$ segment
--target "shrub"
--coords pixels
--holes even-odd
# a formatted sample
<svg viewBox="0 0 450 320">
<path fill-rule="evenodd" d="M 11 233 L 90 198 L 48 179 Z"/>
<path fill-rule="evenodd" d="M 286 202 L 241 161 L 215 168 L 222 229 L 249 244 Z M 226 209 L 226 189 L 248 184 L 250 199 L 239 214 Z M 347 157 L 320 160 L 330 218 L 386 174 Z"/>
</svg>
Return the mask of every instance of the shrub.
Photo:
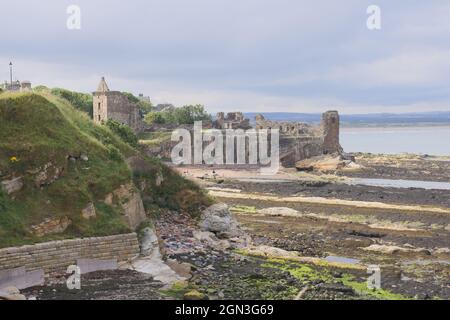
<svg viewBox="0 0 450 320">
<path fill-rule="evenodd" d="M 211 120 L 211 116 L 204 109 L 204 105 L 188 105 L 172 110 L 157 112 L 152 112 L 148 113 L 145 117 L 145 122 L 149 124 L 178 124 L 176 125 L 185 124 L 192 124 L 196 121 L 200 121 Z"/>
<path fill-rule="evenodd" d="M 122 155 L 119 150 L 119 149 L 112 145 L 108 145 L 109 158 L 114 161 L 122 161 L 123 159 Z"/>
<path fill-rule="evenodd" d="M 114 120 L 110 119 L 105 124 L 115 133 L 125 142 L 134 147 L 138 147 L 138 137 L 130 127 L 124 124 L 122 124 Z"/>
<path fill-rule="evenodd" d="M 89 114 L 91 118 L 93 115 L 93 99 L 91 94 L 87 94 L 83 93 L 75 92 L 60 88 L 53 88 L 51 91 L 52 94 L 65 99 L 71 103 L 74 107 Z"/>
</svg>

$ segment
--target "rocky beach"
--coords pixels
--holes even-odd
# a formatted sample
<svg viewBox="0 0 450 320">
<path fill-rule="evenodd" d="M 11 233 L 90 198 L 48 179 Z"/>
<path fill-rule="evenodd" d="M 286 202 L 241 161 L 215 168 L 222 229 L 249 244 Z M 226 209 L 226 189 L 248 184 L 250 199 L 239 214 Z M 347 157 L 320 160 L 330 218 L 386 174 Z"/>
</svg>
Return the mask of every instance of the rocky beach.
<svg viewBox="0 0 450 320">
<path fill-rule="evenodd" d="M 450 274 L 450 248 L 449 238 L 450 190 L 443 190 L 347 184 L 345 180 L 355 177 L 371 179 L 376 178 L 389 179 L 394 171 L 397 178 L 430 181 L 448 182 L 448 160 L 408 155 L 395 156 L 359 154 L 354 161 L 362 166 L 357 170 L 337 170 L 333 172 L 299 172 L 286 168 L 274 176 L 260 176 L 255 169 L 187 167 L 177 168 L 183 175 L 204 187 L 220 202 L 204 210 L 200 217 L 195 218 L 181 212 L 163 212 L 153 218 L 154 234 L 150 237 L 141 235 L 141 254 L 143 247 L 159 254 L 148 254 L 138 259 L 148 260 L 138 272 L 135 264 L 126 265 L 115 271 L 102 271 L 82 276 L 82 290 L 72 292 L 65 287 L 64 278 L 46 286 L 27 289 L 24 293 L 27 298 L 44 299 L 206 299 L 214 300 L 237 299 L 448 299 L 450 295 L 448 281 Z M 367 287 L 368 266 L 379 266 L 381 273 L 381 289 L 371 289 Z M 162 263 L 171 270 L 164 273 L 163 268 L 151 268 L 154 263 Z"/>
</svg>

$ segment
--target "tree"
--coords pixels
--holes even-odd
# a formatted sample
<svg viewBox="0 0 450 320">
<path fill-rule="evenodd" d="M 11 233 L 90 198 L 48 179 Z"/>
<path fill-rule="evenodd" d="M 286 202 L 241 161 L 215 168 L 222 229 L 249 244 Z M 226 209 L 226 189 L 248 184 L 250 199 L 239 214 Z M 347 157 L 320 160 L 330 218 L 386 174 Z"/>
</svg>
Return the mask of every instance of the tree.
<svg viewBox="0 0 450 320">
<path fill-rule="evenodd" d="M 148 124 L 150 125 L 155 124 L 164 124 L 166 120 L 164 117 L 163 112 L 157 112 L 154 111 L 147 113 L 144 118 L 144 121 Z"/>
<path fill-rule="evenodd" d="M 149 124 L 178 124 L 176 125 L 185 124 L 192 124 L 196 121 L 211 121 L 211 116 L 204 109 L 204 105 L 185 105 L 185 106 L 172 110 L 168 110 L 157 112 L 152 112 L 147 114 L 145 118 L 145 122 Z"/>
</svg>

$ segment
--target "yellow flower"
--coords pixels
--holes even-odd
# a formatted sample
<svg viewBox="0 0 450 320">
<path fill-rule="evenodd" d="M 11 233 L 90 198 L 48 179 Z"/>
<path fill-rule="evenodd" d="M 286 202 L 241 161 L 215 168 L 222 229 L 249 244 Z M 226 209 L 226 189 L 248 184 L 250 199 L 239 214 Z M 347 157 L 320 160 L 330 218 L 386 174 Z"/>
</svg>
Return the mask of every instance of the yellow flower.
<svg viewBox="0 0 450 320">
<path fill-rule="evenodd" d="M 14 156 L 10 158 L 10 162 L 14 163 L 19 161 L 17 157 L 15 156 Z"/>
</svg>

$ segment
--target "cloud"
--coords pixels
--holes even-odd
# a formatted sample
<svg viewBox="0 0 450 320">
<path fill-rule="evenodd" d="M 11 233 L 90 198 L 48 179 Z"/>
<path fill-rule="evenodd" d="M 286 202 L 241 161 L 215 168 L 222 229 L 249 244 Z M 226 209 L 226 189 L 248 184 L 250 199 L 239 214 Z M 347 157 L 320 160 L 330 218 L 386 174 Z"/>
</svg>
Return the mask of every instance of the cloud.
<svg viewBox="0 0 450 320">
<path fill-rule="evenodd" d="M 105 75 L 114 89 L 149 95 L 155 102 L 204 103 L 210 110 L 273 111 L 288 111 L 309 112 L 335 107 L 344 112 L 374 112 L 407 110 L 421 108 L 425 110 L 450 110 L 450 69 L 448 33 L 450 29 L 450 21 L 447 16 L 450 5 L 444 1 L 428 2 L 412 0 L 407 4 L 385 0 L 378 1 L 382 14 L 382 30 L 369 32 L 366 27 L 366 8 L 373 2 L 366 0 L 318 0 L 314 2 L 303 0 L 246 0 L 235 2 L 224 0 L 136 0 L 126 3 L 118 0 L 78 1 L 82 15 L 82 30 L 72 31 L 66 29 L 66 7 L 73 3 L 69 0 L 8 2 L 2 5 L 2 11 L 10 14 L 2 16 L 2 24 L 15 26 L 3 34 L 0 62 L 0 80 L 8 78 L 7 62 L 14 60 L 17 77 L 39 83 L 89 92 L 95 89 L 100 76 Z"/>
</svg>

